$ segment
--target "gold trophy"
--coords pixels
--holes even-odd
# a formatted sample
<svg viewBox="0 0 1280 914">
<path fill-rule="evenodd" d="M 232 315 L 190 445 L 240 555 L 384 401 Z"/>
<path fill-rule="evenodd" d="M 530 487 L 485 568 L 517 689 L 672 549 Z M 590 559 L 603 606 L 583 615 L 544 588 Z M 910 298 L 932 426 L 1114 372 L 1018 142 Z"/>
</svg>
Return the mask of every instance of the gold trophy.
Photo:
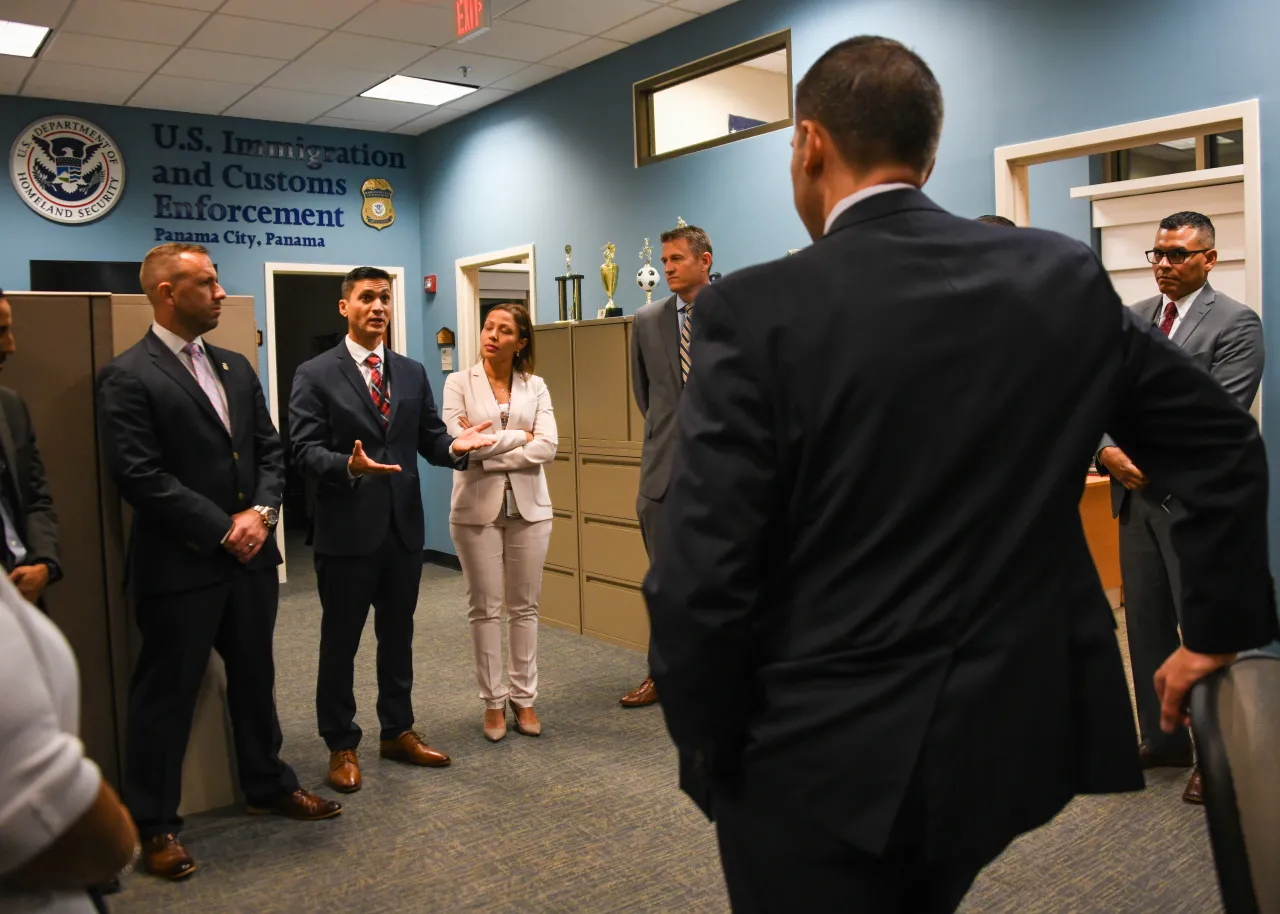
<svg viewBox="0 0 1280 914">
<path fill-rule="evenodd" d="M 658 283 L 660 278 L 659 274 L 652 264 L 652 248 L 650 244 L 650 239 L 646 238 L 644 242 L 644 246 L 639 256 L 642 261 L 642 267 L 638 270 L 636 278 L 637 284 L 646 294 L 646 305 L 652 304 L 652 292 Z"/>
<path fill-rule="evenodd" d="M 572 273 L 571 258 L 572 249 L 571 245 L 565 245 L 566 265 L 566 275 L 555 277 L 558 287 L 559 309 L 559 321 L 581 320 L 581 286 L 584 275 Z M 572 284 L 572 310 L 569 306 L 569 284 Z"/>
<path fill-rule="evenodd" d="M 600 268 L 600 273 L 603 285 L 608 297 L 608 300 L 603 312 L 603 317 L 614 317 L 622 315 L 622 311 L 614 302 L 613 297 L 617 287 L 618 277 L 618 265 L 613 261 L 616 251 L 616 247 L 612 242 L 604 245 L 605 261 Z"/>
</svg>

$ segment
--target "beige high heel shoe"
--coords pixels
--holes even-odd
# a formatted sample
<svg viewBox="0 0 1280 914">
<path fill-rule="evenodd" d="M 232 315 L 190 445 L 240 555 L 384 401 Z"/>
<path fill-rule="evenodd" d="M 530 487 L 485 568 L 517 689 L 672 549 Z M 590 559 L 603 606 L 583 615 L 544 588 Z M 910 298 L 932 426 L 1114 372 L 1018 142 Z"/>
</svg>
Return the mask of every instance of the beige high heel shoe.
<svg viewBox="0 0 1280 914">
<path fill-rule="evenodd" d="M 503 739 L 507 733 L 507 728 L 505 708 L 491 709 L 486 708 L 484 717 L 483 730 L 485 737 L 491 742 L 497 742 Z"/>
<path fill-rule="evenodd" d="M 537 737 L 541 734 L 541 724 L 533 707 L 522 708 L 511 703 L 515 730 L 524 736 Z"/>
</svg>

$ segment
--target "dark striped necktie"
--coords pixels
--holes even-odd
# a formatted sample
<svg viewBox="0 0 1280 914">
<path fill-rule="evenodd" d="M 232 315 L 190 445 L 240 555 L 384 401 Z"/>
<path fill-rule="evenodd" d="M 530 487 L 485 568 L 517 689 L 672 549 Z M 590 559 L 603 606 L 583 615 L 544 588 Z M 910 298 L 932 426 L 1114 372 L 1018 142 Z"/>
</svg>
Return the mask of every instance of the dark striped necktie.
<svg viewBox="0 0 1280 914">
<path fill-rule="evenodd" d="M 384 425 L 389 422 L 390 403 L 384 382 L 384 378 L 379 368 L 382 360 L 378 355 L 370 353 L 366 361 L 370 367 L 371 393 L 372 400 L 382 419 Z"/>
<path fill-rule="evenodd" d="M 681 329 L 679 349 L 679 356 L 681 368 L 682 385 L 687 382 L 691 366 L 691 328 L 692 316 L 694 308 L 693 304 L 689 304 L 685 311 L 685 318 Z"/>
</svg>

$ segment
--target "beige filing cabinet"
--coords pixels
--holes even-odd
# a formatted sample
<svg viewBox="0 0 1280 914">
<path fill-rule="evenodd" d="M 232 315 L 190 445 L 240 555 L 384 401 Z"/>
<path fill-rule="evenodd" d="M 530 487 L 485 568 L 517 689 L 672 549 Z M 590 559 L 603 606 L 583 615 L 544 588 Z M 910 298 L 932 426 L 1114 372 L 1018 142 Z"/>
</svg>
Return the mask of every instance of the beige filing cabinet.
<svg viewBox="0 0 1280 914">
<path fill-rule="evenodd" d="M 555 407 L 561 444 L 556 460 L 547 471 L 554 511 L 553 533 L 544 576 L 541 615 L 546 622 L 621 645 L 642 649 L 648 644 L 648 618 L 640 586 L 649 565 L 635 512 L 644 424 L 631 392 L 630 349 L 631 317 L 543 325 L 536 328 L 538 372 L 546 381 Z"/>
<path fill-rule="evenodd" d="M 6 295 L 13 309 L 17 354 L 7 362 L 0 382 L 18 391 L 28 403 L 60 525 L 60 547 L 65 579 L 47 592 L 45 604 L 76 652 L 81 680 L 81 733 L 87 752 L 117 789 L 121 785 L 130 672 L 140 644 L 124 592 L 124 561 L 129 514 L 97 452 L 95 384 L 97 370 L 148 332 L 152 311 L 143 296 L 90 293 L 10 293 Z M 201 692 L 183 770 L 182 813 L 189 814 L 235 803 L 237 790 L 221 660 L 214 654 Z M 257 343 L 252 296 L 232 296 L 225 301 L 219 328 L 207 335 L 212 343 L 243 353 L 257 365 Z M 38 345 L 53 327 L 57 346 Z"/>
</svg>

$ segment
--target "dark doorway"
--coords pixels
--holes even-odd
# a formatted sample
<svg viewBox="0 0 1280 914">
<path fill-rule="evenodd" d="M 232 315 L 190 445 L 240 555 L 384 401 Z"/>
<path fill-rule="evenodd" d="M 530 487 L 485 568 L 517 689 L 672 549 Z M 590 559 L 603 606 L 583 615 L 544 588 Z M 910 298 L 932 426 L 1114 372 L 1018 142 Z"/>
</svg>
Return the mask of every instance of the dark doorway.
<svg viewBox="0 0 1280 914">
<path fill-rule="evenodd" d="M 288 423 L 288 405 L 295 373 L 302 363 L 336 346 L 347 333 L 347 322 L 338 311 L 342 282 L 342 275 L 278 275 L 274 277 L 276 378 L 279 389 L 277 398 L 280 432 L 286 455 L 286 484 L 284 498 L 287 535 L 306 534 L 310 530 L 314 500 L 314 483 L 308 483 L 295 469 L 291 458 Z"/>
</svg>

